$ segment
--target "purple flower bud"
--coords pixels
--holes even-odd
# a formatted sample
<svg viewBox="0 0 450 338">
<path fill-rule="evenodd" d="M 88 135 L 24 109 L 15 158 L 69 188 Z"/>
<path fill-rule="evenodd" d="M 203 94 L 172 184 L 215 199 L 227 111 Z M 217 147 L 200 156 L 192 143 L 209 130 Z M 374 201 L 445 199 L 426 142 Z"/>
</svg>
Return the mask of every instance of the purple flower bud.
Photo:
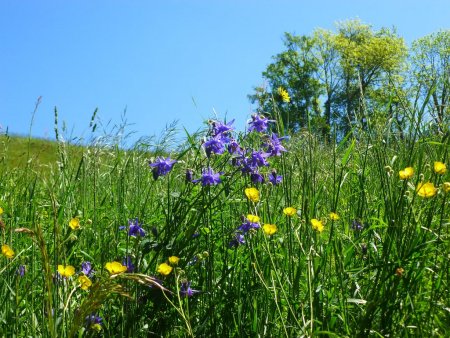
<svg viewBox="0 0 450 338">
<path fill-rule="evenodd" d="M 81 263 L 82 269 L 81 271 L 84 275 L 89 276 L 93 273 L 91 263 L 88 261 Z"/>
</svg>

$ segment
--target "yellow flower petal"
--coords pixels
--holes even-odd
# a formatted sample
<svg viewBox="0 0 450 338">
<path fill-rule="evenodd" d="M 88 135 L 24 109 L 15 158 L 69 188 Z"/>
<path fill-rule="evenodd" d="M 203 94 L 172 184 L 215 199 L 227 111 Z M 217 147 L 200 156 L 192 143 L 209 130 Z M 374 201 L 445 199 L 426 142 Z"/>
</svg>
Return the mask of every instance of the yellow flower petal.
<svg viewBox="0 0 450 338">
<path fill-rule="evenodd" d="M 2 245 L 2 253 L 5 257 L 9 259 L 13 258 L 15 254 L 12 248 L 5 244 L 6 245 Z"/>
<path fill-rule="evenodd" d="M 288 93 L 284 88 L 280 87 L 277 90 L 278 96 L 279 94 L 283 102 L 288 103 L 290 102 L 290 97 Z"/>
<path fill-rule="evenodd" d="M 65 278 L 68 278 L 75 274 L 75 269 L 73 266 L 69 265 L 66 266 L 62 265 L 58 265 L 58 266 L 57 270 L 60 275 Z"/>
<path fill-rule="evenodd" d="M 414 174 L 414 169 L 412 167 L 408 167 L 404 169 L 399 171 L 399 176 L 401 180 L 403 180 L 411 178 Z"/>
<path fill-rule="evenodd" d="M 435 162 L 434 163 L 434 169 L 435 173 L 440 174 L 442 175 L 446 173 L 447 169 L 446 164 L 445 164 L 442 162 L 437 161 Z"/>
<path fill-rule="evenodd" d="M 323 226 L 322 222 L 316 219 L 311 219 L 311 222 L 312 228 L 320 233 L 324 230 L 324 226 Z"/>
<path fill-rule="evenodd" d="M 158 266 L 157 271 L 159 273 L 166 276 L 170 274 L 171 273 L 173 268 L 169 265 L 167 263 L 163 263 Z"/>
<path fill-rule="evenodd" d="M 274 224 L 264 224 L 263 226 L 263 230 L 266 235 L 270 236 L 276 233 L 277 231 L 277 226 Z"/>
<path fill-rule="evenodd" d="M 127 267 L 116 261 L 112 261 L 114 262 L 110 262 L 106 263 L 105 267 L 109 272 L 111 274 L 117 274 L 125 272 L 127 269 Z"/>
<path fill-rule="evenodd" d="M 80 223 L 78 218 L 72 218 L 69 222 L 69 226 L 72 230 L 76 230 L 80 227 Z"/>
<path fill-rule="evenodd" d="M 290 217 L 295 215 L 297 211 L 295 208 L 291 207 L 287 207 L 283 209 L 283 213 L 288 216 Z"/>
<path fill-rule="evenodd" d="M 442 186 L 442 188 L 445 193 L 449 193 L 450 191 L 450 182 L 444 182 Z"/>
<path fill-rule="evenodd" d="M 248 199 L 253 202 L 258 202 L 260 198 L 260 194 L 258 190 L 256 188 L 252 187 L 250 188 L 246 188 L 245 190 L 245 194 Z"/>
<path fill-rule="evenodd" d="M 90 287 L 92 286 L 92 281 L 85 275 L 81 275 L 78 277 L 78 281 L 80 285 L 81 289 L 86 290 Z"/>
<path fill-rule="evenodd" d="M 417 188 L 417 193 L 420 197 L 427 198 L 433 197 L 436 194 L 437 190 L 434 185 L 433 183 L 429 182 L 427 183 L 419 183 L 419 184 Z"/>
<path fill-rule="evenodd" d="M 332 221 L 336 221 L 340 219 L 339 215 L 337 213 L 333 212 L 332 211 L 329 215 L 329 216 Z"/>
<path fill-rule="evenodd" d="M 169 259 L 169 263 L 172 265 L 177 265 L 180 259 L 179 257 L 175 256 L 170 256 Z"/>
<path fill-rule="evenodd" d="M 259 217 L 255 215 L 249 214 L 248 213 L 247 218 L 251 223 L 258 223 L 260 221 L 260 217 Z"/>
</svg>

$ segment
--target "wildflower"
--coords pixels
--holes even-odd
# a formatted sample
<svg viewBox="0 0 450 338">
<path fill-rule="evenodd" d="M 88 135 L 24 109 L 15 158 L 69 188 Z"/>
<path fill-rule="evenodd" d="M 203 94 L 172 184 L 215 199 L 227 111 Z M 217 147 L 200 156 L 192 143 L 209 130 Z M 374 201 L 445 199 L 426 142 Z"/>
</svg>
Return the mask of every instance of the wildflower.
<svg viewBox="0 0 450 338">
<path fill-rule="evenodd" d="M 266 235 L 270 236 L 276 233 L 277 231 L 277 226 L 274 224 L 264 224 L 263 226 L 263 230 Z"/>
<path fill-rule="evenodd" d="M 214 173 L 214 172 L 210 167 L 208 168 L 203 170 L 202 173 L 202 178 L 191 181 L 194 183 L 201 182 L 203 187 L 204 186 L 211 185 L 216 185 L 221 182 L 220 175 L 223 173 Z"/>
<path fill-rule="evenodd" d="M 258 170 L 255 170 L 255 171 L 251 173 L 250 178 L 252 182 L 252 183 L 256 184 L 260 183 L 264 183 L 264 176 L 261 174 L 260 174 Z"/>
<path fill-rule="evenodd" d="M 414 169 L 412 167 L 408 167 L 404 169 L 399 171 L 399 176 L 401 180 L 403 180 L 408 179 L 412 177 L 414 173 Z"/>
<path fill-rule="evenodd" d="M 398 277 L 402 277 L 404 272 L 406 271 L 401 267 L 398 267 L 395 272 L 395 273 Z"/>
<path fill-rule="evenodd" d="M 86 319 L 86 328 L 94 330 L 98 332 L 102 330 L 102 318 L 93 314 L 94 315 L 87 316 Z"/>
<path fill-rule="evenodd" d="M 186 282 L 186 281 L 181 284 L 180 293 L 180 295 L 183 297 L 190 297 L 199 292 L 201 292 L 200 291 L 192 289 L 191 286 L 191 282 Z"/>
<path fill-rule="evenodd" d="M 170 264 L 173 265 L 177 265 L 180 259 L 179 257 L 175 256 L 170 256 L 169 259 L 168 258 Z"/>
<path fill-rule="evenodd" d="M 164 176 L 168 174 L 172 169 L 174 164 L 178 161 L 174 160 L 171 160 L 169 156 L 165 159 L 161 158 L 163 157 L 158 157 L 155 162 L 151 163 L 149 163 L 149 166 L 152 167 L 152 171 L 153 177 L 155 180 L 160 176 Z"/>
<path fill-rule="evenodd" d="M 260 217 L 256 216 L 257 215 L 248 214 L 247 217 L 248 220 L 253 223 L 258 223 L 260 221 Z"/>
<path fill-rule="evenodd" d="M 281 183 L 283 177 L 277 174 L 276 170 L 272 170 L 272 171 L 268 176 L 269 182 L 273 185 L 277 185 Z"/>
<path fill-rule="evenodd" d="M 187 169 L 185 174 L 185 178 L 186 182 L 192 182 L 193 180 L 193 171 L 191 169 Z"/>
<path fill-rule="evenodd" d="M 135 268 L 134 264 L 132 263 L 132 259 L 129 255 L 125 257 L 122 262 L 122 265 L 127 267 L 127 269 L 126 271 L 130 273 L 134 272 Z"/>
<path fill-rule="evenodd" d="M 215 136 L 219 136 L 219 135 L 223 136 L 228 134 L 235 128 L 231 125 L 233 124 L 235 120 L 234 119 L 227 123 L 225 123 L 225 124 L 219 121 L 215 120 L 210 121 L 210 122 L 212 129 L 212 135 Z"/>
<path fill-rule="evenodd" d="M 250 121 L 247 123 L 250 125 L 248 129 L 250 132 L 254 130 L 258 132 L 263 132 L 267 130 L 268 126 L 268 122 L 273 122 L 267 118 L 266 119 L 263 115 L 253 114 Z"/>
<path fill-rule="evenodd" d="M 364 227 L 363 222 L 362 224 L 359 220 L 355 219 L 352 221 L 352 225 L 351 228 L 356 231 L 361 231 Z"/>
<path fill-rule="evenodd" d="M 4 211 L 2 207 L 0 207 L 0 215 L 2 215 Z"/>
<path fill-rule="evenodd" d="M 16 272 L 20 277 L 23 277 L 25 275 L 26 271 L 26 269 L 25 265 L 20 265 Z"/>
<path fill-rule="evenodd" d="M 290 102 L 290 97 L 288 93 L 284 88 L 280 87 L 278 87 L 277 92 L 283 102 L 288 103 Z"/>
<path fill-rule="evenodd" d="M 446 173 L 447 169 L 446 164 L 442 163 L 444 162 L 435 161 L 434 164 L 434 169 L 435 173 L 442 175 Z"/>
<path fill-rule="evenodd" d="M 269 164 L 266 159 L 271 154 L 260 152 L 262 151 L 253 151 L 251 155 L 250 164 L 253 168 L 254 167 L 268 166 Z"/>
<path fill-rule="evenodd" d="M 245 244 L 245 237 L 241 234 L 235 234 L 234 238 L 230 241 L 229 246 L 232 247 L 236 247 L 242 244 Z"/>
<path fill-rule="evenodd" d="M 85 275 L 81 275 L 78 277 L 78 281 L 80 285 L 81 289 L 86 290 L 88 290 L 92 285 L 92 281 Z"/>
<path fill-rule="evenodd" d="M 172 272 L 173 268 L 169 265 L 167 263 L 163 263 L 158 266 L 157 271 L 159 273 L 166 276 L 170 274 Z"/>
<path fill-rule="evenodd" d="M 138 218 L 135 218 L 135 220 L 130 220 L 128 221 L 129 225 L 129 229 L 128 234 L 130 236 L 138 237 L 137 236 L 143 237 L 145 236 L 145 232 L 141 226 L 138 221 Z"/>
<path fill-rule="evenodd" d="M 123 265 L 119 262 L 115 261 L 111 262 L 106 263 L 105 268 L 108 270 L 110 274 L 119 274 L 124 272 L 127 271 L 127 266 Z"/>
<path fill-rule="evenodd" d="M 442 190 L 446 193 L 449 193 L 450 191 L 450 182 L 444 182 L 442 186 Z"/>
<path fill-rule="evenodd" d="M 92 267 L 90 262 L 88 261 L 81 263 L 82 269 L 81 271 L 84 275 L 89 276 L 93 274 L 93 272 Z"/>
<path fill-rule="evenodd" d="M 332 221 L 336 221 L 340 219 L 340 218 L 338 214 L 334 212 L 330 212 L 329 216 Z"/>
<path fill-rule="evenodd" d="M 229 153 L 229 154 L 234 155 L 241 155 L 243 154 L 243 150 L 241 148 L 239 144 L 236 140 L 232 139 L 228 144 L 227 148 Z"/>
<path fill-rule="evenodd" d="M 426 183 L 419 183 L 419 184 L 416 191 L 419 196 L 424 198 L 428 198 L 432 197 L 436 194 L 437 190 L 434 186 L 434 184 L 430 182 Z"/>
<path fill-rule="evenodd" d="M 259 191 L 255 188 L 254 187 L 250 187 L 245 189 L 245 194 L 247 198 L 251 201 L 255 203 L 259 201 L 260 197 L 260 195 Z"/>
<path fill-rule="evenodd" d="M 287 207 L 283 209 L 283 213 L 287 216 L 291 217 L 295 215 L 297 211 L 295 208 L 291 207 Z"/>
<path fill-rule="evenodd" d="M 276 133 L 272 133 L 271 137 L 269 139 L 265 145 L 266 145 L 267 149 L 270 154 L 270 156 L 280 156 L 282 152 L 285 152 L 286 150 L 282 144 L 281 141 L 286 137 L 278 138 L 278 137 Z"/>
<path fill-rule="evenodd" d="M 225 147 L 223 142 L 220 138 L 216 136 L 205 142 L 204 145 L 207 156 L 210 157 L 211 153 L 217 154 L 221 154 L 225 151 Z"/>
<path fill-rule="evenodd" d="M 62 265 L 58 265 L 57 270 L 60 276 L 64 278 L 68 278 L 75 274 L 75 269 L 73 266 L 69 265 L 66 266 Z"/>
<path fill-rule="evenodd" d="M 73 218 L 69 221 L 69 226 L 72 230 L 76 230 L 80 228 L 80 225 L 79 218 L 77 217 Z"/>
<path fill-rule="evenodd" d="M 2 253 L 5 257 L 9 259 L 13 258 L 15 254 L 12 248 L 9 246 L 5 244 L 3 245 L 2 246 Z"/>
<path fill-rule="evenodd" d="M 322 222 L 316 219 L 311 219 L 311 223 L 313 230 L 317 230 L 320 234 L 324 229 L 324 227 L 322 223 Z"/>
</svg>

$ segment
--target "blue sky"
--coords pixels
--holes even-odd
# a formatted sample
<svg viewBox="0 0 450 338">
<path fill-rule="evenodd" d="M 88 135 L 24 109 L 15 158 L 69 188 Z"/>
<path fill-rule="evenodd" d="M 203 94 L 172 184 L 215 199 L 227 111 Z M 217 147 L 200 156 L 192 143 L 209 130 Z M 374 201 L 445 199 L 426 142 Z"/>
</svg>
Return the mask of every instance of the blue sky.
<svg viewBox="0 0 450 338">
<path fill-rule="evenodd" d="M 283 50 L 282 33 L 310 34 L 317 27 L 333 29 L 335 22 L 356 18 L 373 25 L 375 29 L 395 26 L 399 34 L 409 43 L 418 38 L 436 31 L 449 28 L 450 4 L 448 0 L 412 1 L 388 0 L 315 1 L 261 0 L 182 0 L 146 1 L 88 0 L 66 1 L 0 0 L 0 123 L 3 133 L 8 127 L 9 133 L 28 134 L 35 102 L 40 95 L 42 100 L 33 122 L 32 135 L 47 138 L 53 138 L 54 107 L 58 107 L 60 124 L 64 120 L 68 130 L 66 136 L 89 137 L 88 127 L 92 113 L 98 106 L 98 115 L 103 124 L 118 124 L 125 109 L 129 126 L 127 130 L 134 133 L 131 139 L 160 133 L 168 123 L 179 119 L 179 125 L 192 132 L 202 127 L 202 122 L 216 112 L 219 118 L 236 118 L 236 125 L 242 129 L 253 108 L 247 98 L 253 87 L 263 83 L 261 73 L 271 61 L 271 57 Z"/>
</svg>

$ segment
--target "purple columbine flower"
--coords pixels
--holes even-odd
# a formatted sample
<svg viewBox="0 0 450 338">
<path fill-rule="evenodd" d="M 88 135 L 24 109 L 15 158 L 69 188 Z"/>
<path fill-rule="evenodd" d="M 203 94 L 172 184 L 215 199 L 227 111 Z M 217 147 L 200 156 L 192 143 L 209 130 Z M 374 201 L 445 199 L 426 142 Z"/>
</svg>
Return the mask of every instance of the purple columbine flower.
<svg viewBox="0 0 450 338">
<path fill-rule="evenodd" d="M 93 329 L 99 331 L 101 330 L 102 320 L 102 318 L 101 317 L 94 314 L 90 315 L 85 318 L 85 327 L 89 329 Z"/>
<path fill-rule="evenodd" d="M 221 154 L 225 151 L 225 147 L 223 141 L 217 136 L 213 137 L 204 143 L 205 150 L 208 157 L 210 157 L 211 153 L 217 154 Z"/>
<path fill-rule="evenodd" d="M 127 268 L 127 272 L 131 273 L 134 272 L 135 268 L 134 264 L 133 264 L 131 256 L 127 255 L 123 260 L 122 265 L 126 266 Z"/>
<path fill-rule="evenodd" d="M 351 228 L 356 231 L 361 231 L 364 227 L 363 223 L 356 219 L 352 221 L 352 225 Z"/>
<path fill-rule="evenodd" d="M 186 182 L 192 182 L 193 178 L 193 171 L 191 169 L 187 169 L 185 174 L 185 178 Z"/>
<path fill-rule="evenodd" d="M 247 123 L 250 125 L 248 130 L 250 131 L 250 132 L 254 130 L 258 132 L 263 132 L 267 130 L 268 128 L 268 123 L 273 121 L 266 118 L 263 115 L 253 114 L 250 121 Z"/>
<path fill-rule="evenodd" d="M 201 292 L 200 291 L 192 289 L 191 286 L 191 282 L 183 282 L 181 285 L 180 291 L 180 295 L 183 297 L 190 297 L 197 293 Z"/>
<path fill-rule="evenodd" d="M 202 173 L 202 177 L 199 179 L 193 180 L 194 183 L 201 182 L 203 187 L 204 186 L 211 185 L 216 185 L 221 182 L 220 175 L 222 174 L 221 172 L 217 173 L 213 173 L 215 172 L 210 167 L 206 169 L 203 169 Z"/>
<path fill-rule="evenodd" d="M 274 170 L 272 170 L 272 171 L 268 176 L 269 182 L 273 185 L 277 185 L 281 183 L 283 177 L 279 175 L 276 174 L 278 173 Z"/>
<path fill-rule="evenodd" d="M 169 156 L 165 159 L 161 158 L 163 157 L 158 157 L 153 163 L 149 163 L 150 167 L 152 167 L 152 171 L 153 177 L 155 180 L 160 176 L 164 176 L 169 173 L 172 169 L 174 164 L 178 161 L 174 160 L 171 160 Z"/>
<path fill-rule="evenodd" d="M 229 122 L 224 124 L 224 123 L 221 122 L 216 120 L 212 120 L 210 123 L 212 128 L 212 134 L 213 136 L 224 135 L 229 133 L 235 128 L 231 125 L 233 124 L 235 120 L 234 119 Z"/>
<path fill-rule="evenodd" d="M 238 228 L 238 230 L 245 234 L 246 233 L 253 229 L 257 229 L 261 227 L 260 226 L 259 223 L 250 222 L 247 218 L 243 217 L 243 222 Z"/>
<path fill-rule="evenodd" d="M 228 144 L 227 148 L 229 153 L 232 155 L 242 155 L 243 153 L 243 151 L 240 146 L 236 140 L 232 139 Z"/>
<path fill-rule="evenodd" d="M 233 239 L 230 241 L 229 246 L 230 247 L 237 247 L 237 246 L 245 244 L 245 239 L 244 235 L 240 234 L 241 233 L 236 233 Z"/>
<path fill-rule="evenodd" d="M 270 154 L 270 156 L 280 156 L 282 152 L 285 152 L 286 150 L 282 144 L 281 141 L 286 138 L 284 137 L 278 138 L 277 134 L 273 133 L 265 145 L 266 145 L 267 149 Z"/>
<path fill-rule="evenodd" d="M 138 218 L 134 219 L 136 220 L 130 220 L 128 221 L 129 225 L 128 230 L 128 235 L 131 236 L 137 237 L 138 236 L 143 237 L 145 236 L 145 232 L 141 226 L 138 221 Z"/>
<path fill-rule="evenodd" d="M 23 277 L 25 275 L 26 271 L 26 269 L 25 265 L 20 265 L 16 272 L 20 277 Z"/>
<path fill-rule="evenodd" d="M 264 183 L 264 176 L 257 171 L 259 170 L 256 170 L 250 174 L 250 178 L 252 182 L 252 183 L 256 184 L 260 183 Z"/>
<path fill-rule="evenodd" d="M 82 268 L 81 272 L 85 275 L 87 276 L 91 276 L 93 274 L 93 270 L 90 262 L 88 261 L 81 263 Z"/>
<path fill-rule="evenodd" d="M 251 160 L 250 158 L 251 166 L 255 167 L 268 166 L 269 164 L 266 160 L 266 158 L 270 156 L 270 154 L 262 152 L 263 151 L 253 151 L 251 155 Z"/>
</svg>

